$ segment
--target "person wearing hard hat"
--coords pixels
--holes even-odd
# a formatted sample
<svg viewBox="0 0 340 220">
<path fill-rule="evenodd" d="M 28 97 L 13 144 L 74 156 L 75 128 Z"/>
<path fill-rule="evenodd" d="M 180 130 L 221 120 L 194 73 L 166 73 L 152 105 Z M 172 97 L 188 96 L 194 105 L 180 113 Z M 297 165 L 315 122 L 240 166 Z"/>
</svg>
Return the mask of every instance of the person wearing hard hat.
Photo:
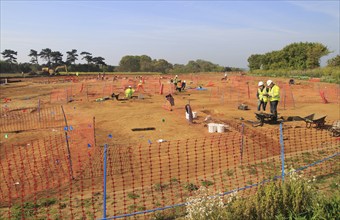
<svg viewBox="0 0 340 220">
<path fill-rule="evenodd" d="M 258 84 L 257 97 L 258 101 L 258 105 L 257 110 L 260 111 L 261 109 L 261 105 L 264 112 L 265 110 L 266 112 L 266 107 L 268 100 L 267 96 L 268 92 L 268 87 L 267 89 L 262 81 L 261 80 Z"/>
<path fill-rule="evenodd" d="M 183 92 L 186 86 L 186 81 L 184 80 L 181 85 L 181 89 Z"/>
<path fill-rule="evenodd" d="M 133 90 L 131 86 L 127 86 L 129 87 L 125 90 L 125 94 L 126 98 L 131 99 L 134 92 L 135 92 L 134 89 Z"/>
<path fill-rule="evenodd" d="M 270 104 L 270 111 L 275 117 L 276 120 L 278 115 L 277 111 L 277 107 L 280 100 L 280 90 L 279 86 L 276 85 L 272 80 L 268 80 L 267 83 L 267 87 L 269 88 L 268 95 L 269 100 Z"/>
<path fill-rule="evenodd" d="M 176 90 L 177 85 L 179 78 L 178 80 L 178 75 L 176 75 L 172 81 L 173 85 L 174 84 Z"/>
</svg>

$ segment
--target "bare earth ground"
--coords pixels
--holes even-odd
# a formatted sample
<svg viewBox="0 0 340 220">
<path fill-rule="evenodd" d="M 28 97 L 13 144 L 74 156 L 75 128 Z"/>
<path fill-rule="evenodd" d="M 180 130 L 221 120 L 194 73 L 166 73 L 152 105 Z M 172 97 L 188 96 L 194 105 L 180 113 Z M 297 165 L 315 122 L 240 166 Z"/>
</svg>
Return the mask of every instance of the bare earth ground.
<svg viewBox="0 0 340 220">
<path fill-rule="evenodd" d="M 161 79 L 157 76 L 146 76 L 144 87 L 146 91 L 134 93 L 138 98 L 122 101 L 113 100 L 95 101 L 97 98 L 110 96 L 111 92 L 120 93 L 120 98 L 124 97 L 123 90 L 128 85 L 136 86 L 138 81 L 132 75 L 127 79 L 121 78 L 114 82 L 110 75 L 107 80 L 98 80 L 88 77 L 64 77 L 32 79 L 26 79 L 22 82 L 1 85 L 1 111 L 2 117 L 9 111 L 18 109 L 24 112 L 34 113 L 34 111 L 48 109 L 52 115 L 60 114 L 60 105 L 62 105 L 66 115 L 68 126 L 72 126 L 72 132 L 68 132 L 70 136 L 70 147 L 73 155 L 78 154 L 80 158 L 85 158 L 88 153 L 95 154 L 93 146 L 89 149 L 88 145 L 101 147 L 105 144 L 130 147 L 136 149 L 155 143 L 160 139 L 174 143 L 179 139 L 182 144 L 186 140 L 199 140 L 216 135 L 209 133 L 205 120 L 207 116 L 211 115 L 212 121 L 232 125 L 244 123 L 253 131 L 260 134 L 271 134 L 277 132 L 279 126 L 266 124 L 262 127 L 252 128 L 249 121 L 255 121 L 257 84 L 260 79 L 266 82 L 266 78 L 242 76 L 236 73 L 230 75 L 228 81 L 220 81 L 222 74 L 181 75 L 180 78 L 187 81 L 187 90 L 180 93 L 176 91 L 173 95 L 175 102 L 171 112 L 164 96 L 175 91 L 171 89 L 169 81 L 170 76 L 165 76 Z M 284 117 L 291 116 L 305 116 L 315 113 L 316 117 L 327 115 L 326 124 L 330 125 L 336 120 L 340 120 L 339 95 L 339 85 L 316 82 L 296 81 L 296 85 L 288 86 L 288 79 L 271 78 L 281 87 L 281 101 L 279 105 L 279 114 Z M 7 131 L 2 130 L 0 144 L 2 166 L 6 167 L 5 155 L 20 155 L 12 145 L 26 145 L 42 139 L 48 140 L 56 134 L 64 142 L 64 122 L 62 117 L 59 122 L 46 128 L 33 130 L 24 128 L 37 126 L 25 121 L 21 132 Z M 185 106 L 188 102 L 199 117 L 191 124 L 185 118 Z M 287 122 L 291 129 L 299 129 L 304 128 L 305 122 Z M 225 133 L 229 139 L 233 134 L 238 139 L 237 128 L 231 126 Z M 294 131 L 290 131 L 287 140 L 293 144 L 302 138 L 294 135 Z M 123 180 L 122 188 L 116 185 L 124 194 L 130 188 L 128 179 Z M 191 178 L 215 172 L 208 167 L 209 171 L 197 171 Z M 236 109 L 241 102 L 247 104 L 251 110 L 243 111 Z M 152 126 L 156 130 L 140 131 L 132 131 L 133 128 L 147 128 Z M 164 85 L 164 94 L 159 94 L 159 79 Z M 308 149 L 308 142 L 313 140 L 306 138 L 302 151 Z M 90 186 L 84 190 L 87 198 L 91 193 Z M 74 165 L 75 172 L 81 170 L 82 164 Z M 324 92 L 328 103 L 321 98 L 320 92 Z M 147 157 L 151 160 L 158 153 L 155 149 L 154 154 Z M 164 171 L 162 175 L 170 177 L 169 171 Z M 200 85 L 208 90 L 195 90 Z M 168 155 L 179 153 L 174 150 L 173 154 L 169 148 Z M 185 172 L 191 173 L 192 169 L 188 167 Z M 41 153 L 48 157 L 48 150 Z M 158 159 L 170 159 L 164 155 Z M 179 168 L 181 163 L 173 161 Z M 144 163 L 135 158 L 139 165 Z M 59 110 L 49 110 L 52 106 Z M 194 149 L 188 149 L 187 152 L 194 152 Z M 142 149 L 143 155 L 148 154 Z M 45 113 L 47 118 L 49 113 Z"/>
</svg>

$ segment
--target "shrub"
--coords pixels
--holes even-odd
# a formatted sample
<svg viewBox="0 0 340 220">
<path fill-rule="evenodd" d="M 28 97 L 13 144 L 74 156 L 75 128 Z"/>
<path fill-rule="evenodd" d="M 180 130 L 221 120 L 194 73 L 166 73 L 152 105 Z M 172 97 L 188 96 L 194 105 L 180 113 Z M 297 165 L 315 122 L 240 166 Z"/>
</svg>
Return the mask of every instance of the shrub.
<svg viewBox="0 0 340 220">
<path fill-rule="evenodd" d="M 261 186 L 259 188 L 255 195 L 249 198 L 238 199 L 228 206 L 227 209 L 232 219 L 288 219 L 304 218 L 307 219 L 315 218 L 316 216 L 320 216 L 324 217 L 328 215 L 333 216 L 337 207 L 339 206 L 339 200 L 328 202 L 329 206 L 329 212 L 323 208 L 324 206 L 321 201 L 316 189 L 313 185 L 311 181 L 307 181 L 300 175 L 294 171 L 288 175 L 284 182 L 281 180 L 274 181 Z"/>
<path fill-rule="evenodd" d="M 252 219 L 338 219 L 338 213 L 340 206 L 340 197 L 338 192 L 331 198 L 321 197 L 315 186 L 314 188 L 315 177 L 311 180 L 307 180 L 293 170 L 287 174 L 284 182 L 281 179 L 267 183 L 259 187 L 255 195 L 245 198 L 237 198 L 233 196 L 224 197 L 228 199 L 223 201 L 221 196 L 212 196 L 214 192 L 208 192 L 210 191 L 202 186 L 195 194 L 195 196 L 189 198 L 186 205 L 187 211 L 186 219 L 231 219 L 235 220 Z"/>
</svg>

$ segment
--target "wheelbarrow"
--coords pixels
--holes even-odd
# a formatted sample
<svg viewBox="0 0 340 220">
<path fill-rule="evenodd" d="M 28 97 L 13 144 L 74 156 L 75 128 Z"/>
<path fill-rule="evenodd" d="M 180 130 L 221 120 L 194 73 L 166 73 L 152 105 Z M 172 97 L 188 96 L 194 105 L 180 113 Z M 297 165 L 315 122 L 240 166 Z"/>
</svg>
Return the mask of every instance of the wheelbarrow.
<svg viewBox="0 0 340 220">
<path fill-rule="evenodd" d="M 262 113 L 264 112 L 259 113 L 255 112 L 255 116 L 258 120 L 258 122 L 253 124 L 254 127 L 261 126 L 266 122 L 273 122 L 277 121 L 277 119 L 274 114 Z"/>
<path fill-rule="evenodd" d="M 327 115 L 319 117 L 320 118 L 314 118 L 315 114 L 310 114 L 312 115 L 309 115 L 303 118 L 300 118 L 306 123 L 306 127 L 309 128 L 313 127 L 313 124 L 315 128 L 320 129 L 323 127 L 324 127 L 325 123 L 325 119 L 327 116 Z"/>
</svg>

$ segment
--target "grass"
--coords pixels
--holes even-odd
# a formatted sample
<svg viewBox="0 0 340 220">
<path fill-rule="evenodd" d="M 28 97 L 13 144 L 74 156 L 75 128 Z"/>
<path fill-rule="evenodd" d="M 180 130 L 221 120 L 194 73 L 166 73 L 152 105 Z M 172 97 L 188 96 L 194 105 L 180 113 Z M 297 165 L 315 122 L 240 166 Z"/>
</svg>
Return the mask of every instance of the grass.
<svg viewBox="0 0 340 220">
<path fill-rule="evenodd" d="M 201 183 L 202 186 L 207 187 L 215 184 L 214 183 L 214 182 L 207 180 L 202 180 Z"/>
<path fill-rule="evenodd" d="M 160 183 L 156 183 L 158 184 L 155 184 L 153 188 L 154 188 L 154 190 L 159 192 L 160 191 L 166 190 L 165 189 L 169 186 L 166 184 Z"/>
<path fill-rule="evenodd" d="M 258 173 L 256 168 L 253 166 L 248 166 L 248 173 L 251 175 L 256 175 Z"/>
<path fill-rule="evenodd" d="M 127 194 L 128 198 L 132 199 L 136 199 L 140 197 L 138 194 L 131 192 Z"/>
<path fill-rule="evenodd" d="M 234 175 L 234 171 L 232 170 L 228 170 L 230 169 L 224 171 L 224 173 L 228 176 L 233 176 Z"/>
<path fill-rule="evenodd" d="M 192 183 L 186 183 L 188 184 L 184 185 L 184 188 L 190 192 L 192 192 L 197 190 L 200 188 L 198 186 Z"/>
</svg>

